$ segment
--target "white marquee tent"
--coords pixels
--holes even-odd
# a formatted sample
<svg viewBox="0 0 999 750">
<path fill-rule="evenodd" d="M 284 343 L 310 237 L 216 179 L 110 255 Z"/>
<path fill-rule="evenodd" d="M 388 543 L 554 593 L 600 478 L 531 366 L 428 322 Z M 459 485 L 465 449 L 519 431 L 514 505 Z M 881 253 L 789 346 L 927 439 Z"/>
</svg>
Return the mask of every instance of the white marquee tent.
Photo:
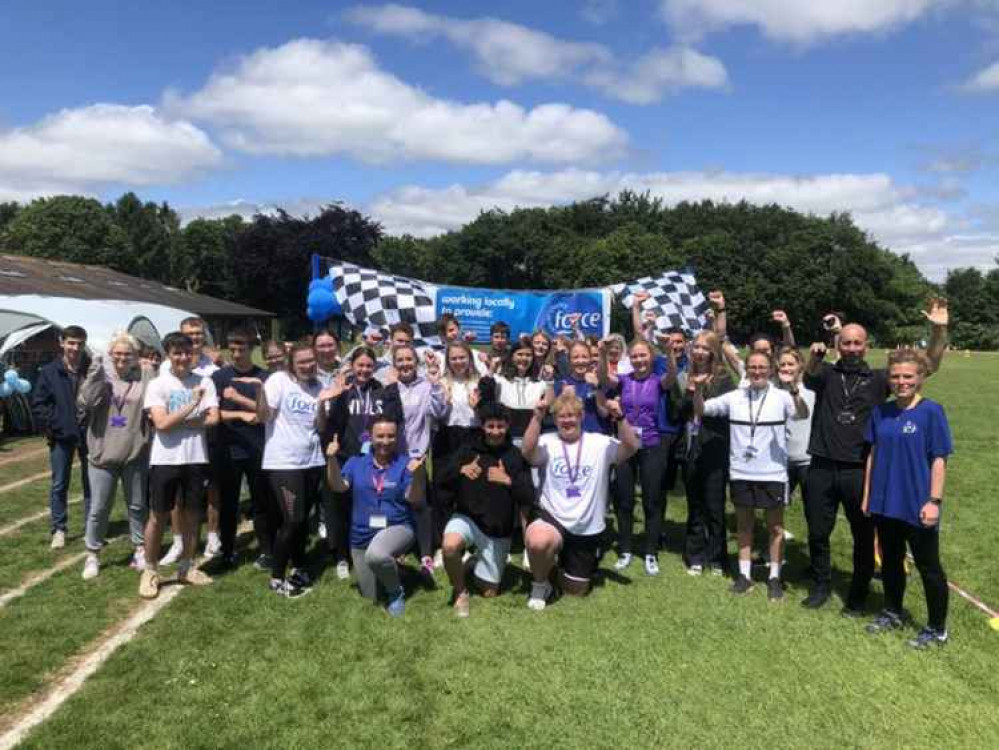
<svg viewBox="0 0 999 750">
<path fill-rule="evenodd" d="M 88 346 L 94 351 L 104 351 L 114 332 L 126 330 L 143 343 L 159 348 L 162 336 L 178 329 L 181 320 L 194 314 L 188 311 L 151 303 L 119 300 L 95 300 L 35 295 L 0 295 L 0 356 L 36 335 L 52 327 L 60 330 L 70 325 L 81 325 L 88 331 Z"/>
</svg>

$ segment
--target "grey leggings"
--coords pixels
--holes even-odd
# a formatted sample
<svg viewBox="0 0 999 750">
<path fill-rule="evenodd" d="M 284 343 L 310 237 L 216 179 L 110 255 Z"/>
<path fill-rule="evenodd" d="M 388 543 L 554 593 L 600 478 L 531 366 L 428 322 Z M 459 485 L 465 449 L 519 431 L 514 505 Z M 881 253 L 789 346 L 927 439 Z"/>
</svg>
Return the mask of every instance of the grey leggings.
<svg viewBox="0 0 999 750">
<path fill-rule="evenodd" d="M 361 595 L 377 603 L 379 591 L 388 594 L 394 594 L 400 587 L 396 557 L 405 553 L 412 545 L 415 539 L 414 531 L 410 527 L 402 525 L 393 525 L 379 531 L 370 542 L 367 548 L 352 548 L 351 552 L 358 584 Z"/>
<path fill-rule="evenodd" d="M 142 546 L 144 538 L 144 527 L 148 516 L 147 487 L 147 466 L 144 458 L 140 458 L 123 466 L 98 467 L 91 464 L 88 469 L 91 491 L 91 504 L 86 522 L 85 541 L 86 548 L 91 551 L 99 551 L 104 543 L 117 484 L 120 478 L 127 510 L 132 546 Z"/>
</svg>

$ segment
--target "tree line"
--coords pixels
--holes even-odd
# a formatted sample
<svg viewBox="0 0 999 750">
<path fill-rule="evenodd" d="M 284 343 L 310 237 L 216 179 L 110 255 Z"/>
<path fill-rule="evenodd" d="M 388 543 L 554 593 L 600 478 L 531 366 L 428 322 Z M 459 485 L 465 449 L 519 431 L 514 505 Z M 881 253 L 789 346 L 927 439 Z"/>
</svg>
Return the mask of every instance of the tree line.
<svg viewBox="0 0 999 750">
<path fill-rule="evenodd" d="M 911 259 L 882 247 L 856 226 L 848 214 L 807 215 L 775 205 L 685 202 L 671 207 L 648 195 L 628 191 L 556 207 L 485 211 L 460 229 L 437 237 L 388 236 L 376 221 L 338 202 L 322 207 L 315 216 L 293 216 L 283 211 L 246 220 L 238 216 L 184 222 L 167 203 L 144 202 L 131 191 L 109 205 L 80 195 L 39 198 L 25 205 L 0 203 L 0 246 L 3 252 L 92 264 L 275 312 L 288 338 L 311 329 L 304 312 L 311 254 L 315 253 L 437 283 L 517 289 L 600 287 L 679 267 L 693 268 L 703 289 L 720 288 L 726 292 L 732 338 L 739 342 L 755 331 L 773 329 L 770 312 L 779 307 L 789 314 L 803 343 L 820 335 L 819 318 L 831 309 L 866 326 L 882 346 L 926 337 L 920 310 L 929 296 L 942 293 L 951 301 L 953 343 L 961 348 L 998 349 L 999 341 L 999 266 L 985 273 L 975 268 L 952 269 L 940 288 L 926 280 Z M 616 306 L 613 327 L 624 331 L 627 316 Z"/>
</svg>

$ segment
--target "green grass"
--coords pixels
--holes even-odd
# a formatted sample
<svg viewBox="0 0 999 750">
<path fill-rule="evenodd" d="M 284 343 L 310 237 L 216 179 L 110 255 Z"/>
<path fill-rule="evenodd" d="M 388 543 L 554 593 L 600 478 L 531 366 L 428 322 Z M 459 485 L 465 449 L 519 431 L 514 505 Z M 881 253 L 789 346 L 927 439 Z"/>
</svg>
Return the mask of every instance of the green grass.
<svg viewBox="0 0 999 750">
<path fill-rule="evenodd" d="M 728 579 L 686 576 L 676 552 L 686 508 L 681 496 L 671 496 L 668 513 L 669 550 L 661 555 L 662 575 L 650 580 L 636 564 L 622 577 L 606 571 L 593 595 L 581 601 L 564 597 L 541 615 L 525 609 L 524 581 L 511 570 L 510 587 L 496 600 L 473 599 L 470 620 L 453 618 L 442 574 L 438 591 L 412 590 L 404 620 L 392 621 L 328 571 L 310 596 L 290 602 L 266 591 L 266 575 L 246 565 L 206 589 L 187 590 L 106 664 L 54 717 L 32 733 L 25 748 L 348 747 L 790 747 L 999 747 L 998 633 L 988 629 L 987 618 L 955 595 L 951 600 L 951 644 L 933 653 L 912 653 L 901 634 L 873 637 L 863 633 L 863 622 L 841 618 L 835 605 L 813 613 L 800 608 L 807 557 L 800 501 L 791 506 L 787 602 L 770 606 L 762 586 L 738 600 L 727 592 Z M 999 576 L 995 575 L 994 531 L 999 525 L 993 489 L 996 485 L 999 358 L 950 356 L 926 392 L 946 406 L 957 446 L 949 471 L 942 548 L 948 575 L 993 605 L 999 605 Z M 81 580 L 75 565 L 0 613 L 5 656 L 0 659 L 0 713 L 44 682 L 44 677 L 134 602 L 135 575 L 122 567 L 101 575 L 98 589 Z M 849 570 L 850 533 L 842 520 L 833 537 L 834 563 L 840 588 Z M 906 602 L 918 623 L 926 619 L 919 577 L 912 576 Z M 881 602 L 877 583 L 872 608 Z M 31 558 L 30 545 L 17 553 Z"/>
</svg>

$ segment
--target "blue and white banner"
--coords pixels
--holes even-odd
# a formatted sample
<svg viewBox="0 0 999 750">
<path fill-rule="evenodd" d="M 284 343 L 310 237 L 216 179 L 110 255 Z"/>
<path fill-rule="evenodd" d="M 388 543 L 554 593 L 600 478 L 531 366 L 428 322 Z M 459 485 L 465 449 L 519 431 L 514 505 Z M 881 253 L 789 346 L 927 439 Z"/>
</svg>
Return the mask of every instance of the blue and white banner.
<svg viewBox="0 0 999 750">
<path fill-rule="evenodd" d="M 404 321 L 413 326 L 418 343 L 431 345 L 440 343 L 436 323 L 445 312 L 454 315 L 466 333 L 474 333 L 477 341 L 488 341 L 490 325 L 502 321 L 510 326 L 512 338 L 542 329 L 551 335 L 570 334 L 577 324 L 583 335 L 605 336 L 610 332 L 610 302 L 615 295 L 628 308 L 635 291 L 647 291 L 651 295 L 642 308 L 656 311 L 656 327 L 680 326 L 692 332 L 704 327 L 707 305 L 690 271 L 671 272 L 601 289 L 538 291 L 502 290 L 437 285 L 350 264 L 330 261 L 326 274 L 319 274 L 318 257 L 314 262 L 314 279 L 309 287 L 308 316 L 312 321 L 321 322 L 335 315 L 342 315 L 353 325 L 383 329 Z"/>
</svg>

